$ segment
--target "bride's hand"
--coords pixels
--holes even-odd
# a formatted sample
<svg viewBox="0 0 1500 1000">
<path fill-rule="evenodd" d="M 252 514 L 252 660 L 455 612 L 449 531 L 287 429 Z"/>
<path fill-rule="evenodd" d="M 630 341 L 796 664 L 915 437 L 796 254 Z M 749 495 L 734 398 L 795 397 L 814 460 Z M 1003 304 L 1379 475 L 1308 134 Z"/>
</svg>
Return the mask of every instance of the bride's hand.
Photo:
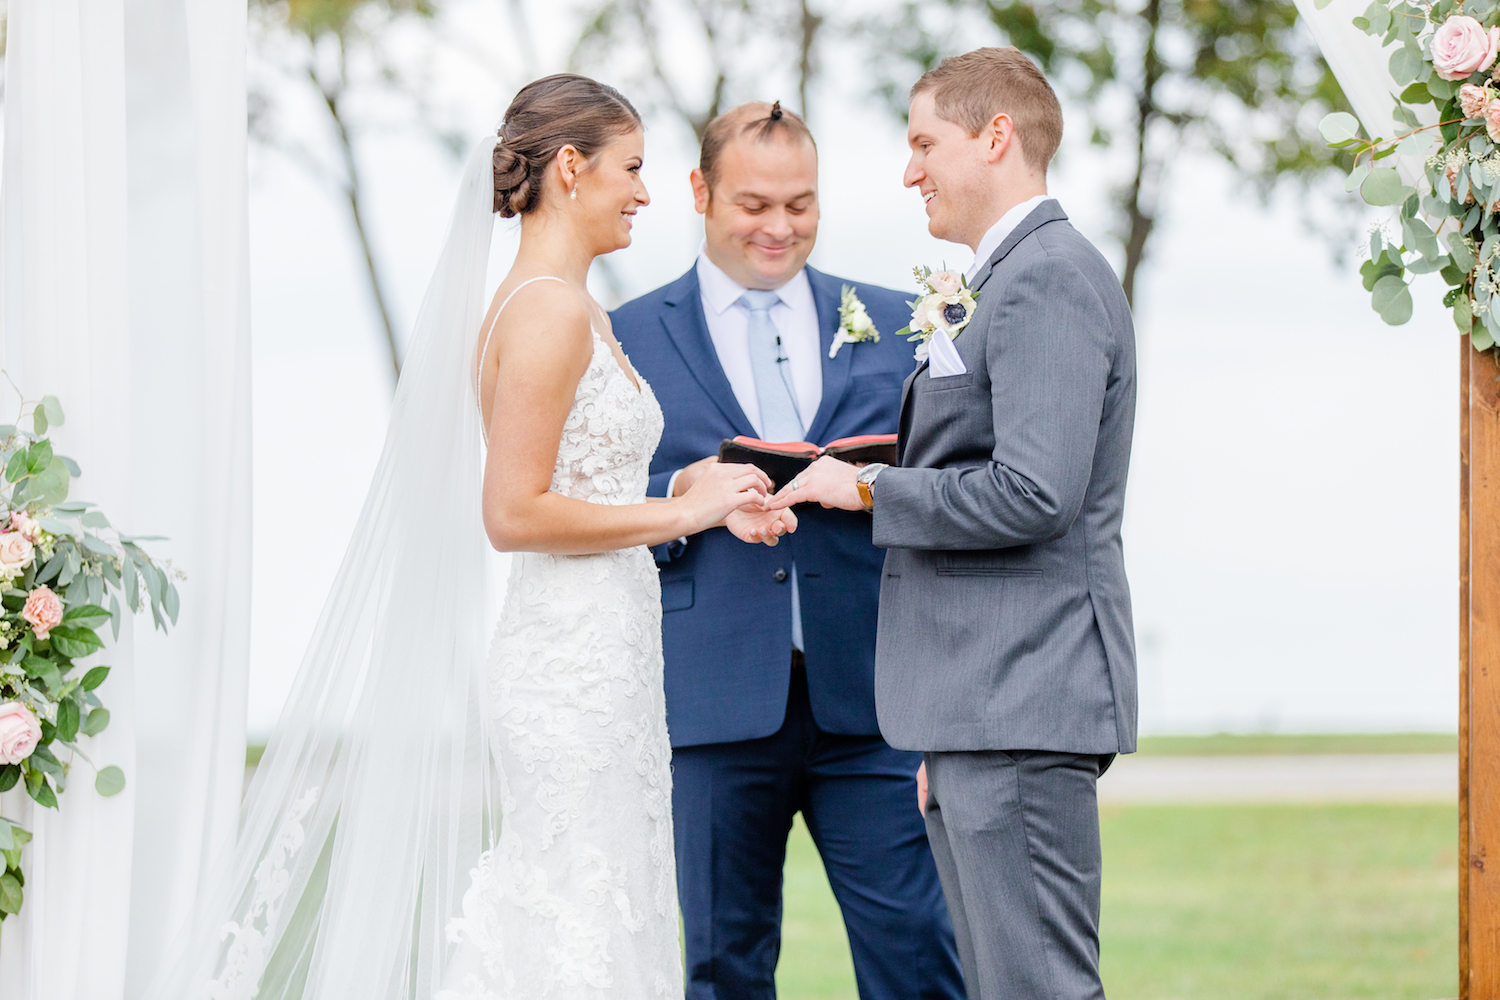
<svg viewBox="0 0 1500 1000">
<path fill-rule="evenodd" d="M 742 541 L 754 544 L 759 543 L 771 546 L 777 545 L 781 535 L 796 532 L 797 518 L 791 509 L 779 511 L 764 511 L 754 508 L 732 511 L 725 519 L 724 525 L 734 536 Z"/>
<path fill-rule="evenodd" d="M 688 534 L 694 534 L 724 522 L 727 516 L 742 509 L 752 513 L 763 511 L 773 483 L 765 473 L 753 465 L 714 463 L 707 466 L 693 484 L 679 499 L 688 513 Z"/>
</svg>

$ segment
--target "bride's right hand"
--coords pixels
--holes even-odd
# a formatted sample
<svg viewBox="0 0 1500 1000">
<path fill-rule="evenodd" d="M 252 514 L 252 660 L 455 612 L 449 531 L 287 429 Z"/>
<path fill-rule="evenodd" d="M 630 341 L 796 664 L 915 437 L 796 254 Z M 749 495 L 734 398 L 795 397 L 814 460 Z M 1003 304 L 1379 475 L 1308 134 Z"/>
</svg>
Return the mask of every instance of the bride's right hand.
<svg viewBox="0 0 1500 1000">
<path fill-rule="evenodd" d="M 755 465 L 716 462 L 707 466 L 693 484 L 679 499 L 688 512 L 689 529 L 685 534 L 694 534 L 718 525 L 732 512 L 744 508 L 755 510 L 763 509 L 773 485 L 769 477 Z"/>
</svg>

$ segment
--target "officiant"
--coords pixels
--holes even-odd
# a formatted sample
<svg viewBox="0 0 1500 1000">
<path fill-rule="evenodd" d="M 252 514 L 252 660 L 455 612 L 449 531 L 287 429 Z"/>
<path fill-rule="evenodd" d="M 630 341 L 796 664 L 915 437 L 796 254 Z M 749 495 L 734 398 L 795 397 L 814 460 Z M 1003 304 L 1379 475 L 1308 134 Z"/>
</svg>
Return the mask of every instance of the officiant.
<svg viewBox="0 0 1500 1000">
<path fill-rule="evenodd" d="M 959 1000 L 964 992 L 951 926 L 915 796 L 919 754 L 893 750 L 878 733 L 873 686 L 876 621 L 884 551 L 873 546 L 866 513 L 803 507 L 798 530 L 775 547 L 743 544 L 721 527 L 659 547 L 667 716 L 673 750 L 675 847 L 690 999 L 774 997 L 785 851 L 794 816 L 800 811 L 820 852 L 847 931 L 863 1000 Z M 807 265 L 819 225 L 817 151 L 813 136 L 797 114 L 759 101 L 730 110 L 708 124 L 691 184 L 706 236 L 696 260 L 683 277 L 613 312 L 614 334 L 661 401 L 666 427 L 651 467 L 651 495 L 680 496 L 713 461 L 723 440 L 737 436 L 823 444 L 842 437 L 896 432 L 902 386 L 913 367 L 912 345 L 892 334 L 910 319 L 899 292 L 824 274 Z M 851 318 L 863 311 L 880 337 Z"/>
</svg>

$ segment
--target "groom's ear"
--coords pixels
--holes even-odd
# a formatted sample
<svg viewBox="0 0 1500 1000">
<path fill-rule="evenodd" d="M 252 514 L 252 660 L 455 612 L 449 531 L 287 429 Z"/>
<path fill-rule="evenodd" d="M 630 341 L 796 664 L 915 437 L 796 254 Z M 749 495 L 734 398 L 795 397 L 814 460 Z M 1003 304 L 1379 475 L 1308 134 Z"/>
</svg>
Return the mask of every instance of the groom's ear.
<svg viewBox="0 0 1500 1000">
<path fill-rule="evenodd" d="M 708 184 L 701 169 L 696 167 L 690 172 L 690 183 L 693 193 L 695 210 L 700 214 L 706 214 L 711 194 Z"/>
<path fill-rule="evenodd" d="M 993 118 L 987 128 L 989 142 L 988 159 L 992 164 L 998 162 L 1012 146 L 1016 146 L 1018 153 L 1020 144 L 1013 121 L 1007 113 L 1000 113 Z"/>
</svg>

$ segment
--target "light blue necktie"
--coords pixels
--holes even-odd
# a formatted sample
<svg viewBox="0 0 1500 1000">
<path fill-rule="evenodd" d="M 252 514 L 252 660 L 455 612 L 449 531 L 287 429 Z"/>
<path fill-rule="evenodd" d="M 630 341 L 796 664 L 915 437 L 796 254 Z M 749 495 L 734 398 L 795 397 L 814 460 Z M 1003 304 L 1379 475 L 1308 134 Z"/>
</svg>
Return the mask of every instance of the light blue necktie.
<svg viewBox="0 0 1500 1000">
<path fill-rule="evenodd" d="M 760 411 L 760 430 L 764 440 L 779 442 L 800 441 L 805 433 L 793 392 L 790 364 L 779 342 L 780 335 L 770 316 L 770 309 L 781 300 L 775 291 L 749 290 L 739 298 L 749 311 L 748 340 L 751 364 Z M 792 598 L 792 644 L 798 650 L 804 650 L 797 568 L 794 562 L 791 568 Z"/>
<path fill-rule="evenodd" d="M 739 300 L 749 309 L 748 340 L 750 357 L 760 411 L 760 430 L 764 440 L 779 442 L 800 441 L 805 431 L 792 390 L 792 383 L 789 363 L 779 341 L 780 335 L 770 316 L 770 309 L 781 300 L 775 291 L 749 290 Z"/>
</svg>

